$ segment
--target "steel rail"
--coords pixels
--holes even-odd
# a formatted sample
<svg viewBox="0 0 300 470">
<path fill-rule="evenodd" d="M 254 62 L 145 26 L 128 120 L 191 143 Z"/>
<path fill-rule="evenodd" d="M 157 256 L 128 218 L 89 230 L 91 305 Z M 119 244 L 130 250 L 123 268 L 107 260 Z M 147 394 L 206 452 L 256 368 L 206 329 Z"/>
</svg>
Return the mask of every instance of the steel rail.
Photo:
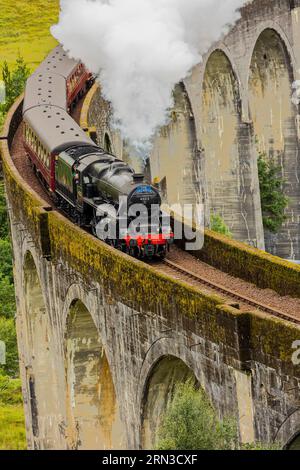
<svg viewBox="0 0 300 470">
<path fill-rule="evenodd" d="M 211 288 L 224 295 L 232 297 L 235 301 L 242 302 L 254 307 L 260 311 L 270 314 L 278 318 L 291 322 L 295 324 L 300 325 L 300 318 L 294 317 L 293 315 L 283 312 L 258 301 L 252 299 L 248 297 L 210 280 L 201 275 L 198 275 L 167 259 L 163 261 L 164 266 L 165 265 L 177 272 L 181 273 L 207 287 Z"/>
</svg>

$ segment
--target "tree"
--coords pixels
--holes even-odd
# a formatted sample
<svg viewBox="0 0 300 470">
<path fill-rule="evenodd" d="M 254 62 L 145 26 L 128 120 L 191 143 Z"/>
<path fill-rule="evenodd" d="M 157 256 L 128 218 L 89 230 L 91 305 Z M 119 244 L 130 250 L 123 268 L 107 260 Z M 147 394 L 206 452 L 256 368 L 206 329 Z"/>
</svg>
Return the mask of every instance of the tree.
<svg viewBox="0 0 300 470">
<path fill-rule="evenodd" d="M 4 182 L 0 180 L 0 238 L 3 239 L 8 237 L 9 231 L 8 218 L 5 194 Z"/>
<path fill-rule="evenodd" d="M 225 223 L 222 217 L 218 214 L 211 214 L 211 221 L 210 219 L 211 230 L 215 232 L 226 236 L 230 238 L 232 238 L 232 235 L 228 227 Z"/>
<path fill-rule="evenodd" d="M 230 419 L 219 420 L 214 410 L 205 394 L 202 390 L 196 390 L 192 382 L 176 384 L 174 396 L 169 405 L 158 433 L 158 439 L 157 450 L 220 450 L 233 449 L 236 445 L 236 439 L 237 433 L 234 421 Z"/>
<path fill-rule="evenodd" d="M 9 240 L 5 239 L 0 239 L 0 252 L 1 268 L 0 268 L 2 276 L 8 279 L 11 285 L 12 283 L 13 285 L 13 274 L 12 261 L 12 257 L 11 244 Z"/>
<path fill-rule="evenodd" d="M 16 377 L 19 373 L 19 366 L 17 345 L 16 332 L 15 326 L 14 319 L 7 319 L 0 316 L 0 341 L 4 341 L 6 348 L 6 365 L 0 365 L 0 379 L 2 375 L 8 375 L 11 377 Z"/>
<path fill-rule="evenodd" d="M 196 450 L 278 450 L 281 448 L 277 445 L 266 445 L 259 443 L 244 445 L 240 445 L 238 439 L 238 433 L 235 419 L 228 417 L 222 420 L 219 419 L 215 410 L 202 389 L 196 389 L 193 382 L 189 381 L 185 383 L 180 383 L 176 385 L 173 397 L 168 407 L 158 432 L 157 450 L 181 450 L 185 451 Z"/>
<path fill-rule="evenodd" d="M 274 163 L 274 161 L 267 159 L 265 153 L 258 156 L 258 169 L 260 189 L 261 199 L 261 203 L 263 218 L 263 224 L 265 229 L 273 233 L 278 233 L 286 219 L 285 211 L 289 203 L 289 199 L 285 195 L 283 191 L 284 180 L 281 175 L 281 168 Z"/>
<path fill-rule="evenodd" d="M 13 283 L 11 283 L 9 278 L 4 276 L 0 271 L 0 300 L 1 298 L 0 305 L 0 317 L 10 318 L 14 318 L 16 313 L 15 296 L 15 292 Z"/>
<path fill-rule="evenodd" d="M 2 79 L 4 83 L 5 87 L 6 95 L 6 99 L 4 103 L 0 107 L 0 111 L 7 112 L 18 96 L 23 92 L 25 85 L 26 81 L 30 74 L 30 70 L 25 63 L 23 57 L 19 56 L 16 61 L 15 67 L 11 70 L 5 61 L 2 67 Z"/>
</svg>

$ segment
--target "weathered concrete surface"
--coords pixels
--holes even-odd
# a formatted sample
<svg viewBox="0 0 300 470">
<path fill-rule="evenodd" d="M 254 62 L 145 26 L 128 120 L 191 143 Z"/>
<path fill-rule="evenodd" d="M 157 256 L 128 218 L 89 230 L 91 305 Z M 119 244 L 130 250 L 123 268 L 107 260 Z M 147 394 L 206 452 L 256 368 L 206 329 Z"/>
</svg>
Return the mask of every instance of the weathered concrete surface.
<svg viewBox="0 0 300 470">
<path fill-rule="evenodd" d="M 300 432 L 299 396 L 300 386 L 300 368 L 292 363 L 292 343 L 300 338 L 300 328 L 255 312 L 244 313 L 222 304 L 218 297 L 201 294 L 192 287 L 158 273 L 151 268 L 106 246 L 49 208 L 24 182 L 13 166 L 7 143 L 2 142 L 1 146 L 10 212 L 17 298 L 17 326 L 28 441 L 29 447 L 38 449 L 135 448 L 154 445 L 156 417 L 165 411 L 174 383 L 187 377 L 194 377 L 204 389 L 221 417 L 228 414 L 236 417 L 240 431 L 240 438 L 245 442 L 254 438 L 268 443 L 276 439 L 285 445 Z M 17 113 L 9 116 L 6 129 L 10 141 L 20 116 L 20 106 Z"/>
<path fill-rule="evenodd" d="M 217 213 L 222 216 L 236 239 L 269 251 L 283 258 L 300 259 L 300 187 L 299 148 L 300 126 L 299 112 L 291 101 L 291 87 L 294 79 L 300 78 L 300 0 L 253 0 L 242 9 L 242 18 L 234 28 L 204 56 L 203 63 L 194 68 L 190 77 L 175 89 L 175 104 L 170 123 L 156 136 L 151 157 L 151 178 L 161 181 L 166 200 L 171 204 L 179 202 L 188 203 L 192 200 L 205 203 L 206 213 L 206 225 L 209 226 L 211 213 Z M 290 201 L 286 214 L 287 220 L 279 234 L 275 236 L 264 232 L 261 213 L 257 158 L 260 153 L 264 154 L 266 159 L 274 159 L 282 169 L 282 175 L 286 182 L 283 189 Z M 89 117 L 91 126 L 97 125 L 101 137 L 102 109 L 97 100 Z"/>
<path fill-rule="evenodd" d="M 199 147 L 205 149 L 203 154 L 205 172 L 203 185 L 207 188 L 207 204 L 210 211 L 220 212 L 231 229 L 235 238 L 253 243 L 263 248 L 264 237 L 269 251 L 285 258 L 297 258 L 300 254 L 299 231 L 299 136 L 297 132 L 297 109 L 291 103 L 291 84 L 299 76 L 300 62 L 299 21 L 300 3 L 296 1 L 270 0 L 259 1 L 253 0 L 242 9 L 242 18 L 223 40 L 213 46 L 204 58 L 203 63 L 194 69 L 192 75 L 185 83 L 195 117 Z M 277 237 L 273 238 L 268 234 L 263 235 L 260 206 L 259 187 L 257 173 L 257 156 L 261 152 L 265 153 L 267 158 L 275 157 L 282 167 L 283 176 L 287 181 L 284 191 L 291 200 L 287 213 L 288 219 L 283 229 Z"/>
</svg>

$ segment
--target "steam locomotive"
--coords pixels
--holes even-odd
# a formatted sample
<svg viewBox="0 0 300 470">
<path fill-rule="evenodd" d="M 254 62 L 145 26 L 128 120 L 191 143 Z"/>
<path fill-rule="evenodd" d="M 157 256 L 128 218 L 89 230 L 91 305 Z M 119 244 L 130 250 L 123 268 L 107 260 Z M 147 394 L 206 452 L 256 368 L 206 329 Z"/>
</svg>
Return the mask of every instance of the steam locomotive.
<svg viewBox="0 0 300 470">
<path fill-rule="evenodd" d="M 173 241 L 173 234 L 170 226 L 164 224 L 161 208 L 161 198 L 157 189 L 144 181 L 144 176 L 137 174 L 125 163 L 95 144 L 77 124 L 69 114 L 73 106 L 86 92 L 93 82 L 93 77 L 82 63 L 69 59 L 62 47 L 57 46 L 27 81 L 23 106 L 24 144 L 28 157 L 35 172 L 58 206 L 75 222 L 82 227 L 89 227 L 95 236 L 118 249 L 133 256 L 143 258 L 164 257 Z M 148 210 L 140 218 L 130 210 L 136 207 L 143 207 Z M 156 214 L 150 214 L 150 208 L 156 208 Z"/>
</svg>

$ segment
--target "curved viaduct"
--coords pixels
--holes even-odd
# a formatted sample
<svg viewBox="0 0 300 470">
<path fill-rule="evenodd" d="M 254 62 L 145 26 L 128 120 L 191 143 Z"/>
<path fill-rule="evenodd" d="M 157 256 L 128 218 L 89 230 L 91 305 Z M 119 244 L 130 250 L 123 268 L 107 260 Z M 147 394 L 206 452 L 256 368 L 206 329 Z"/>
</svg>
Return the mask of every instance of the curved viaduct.
<svg viewBox="0 0 300 470">
<path fill-rule="evenodd" d="M 132 449 L 153 447 L 160 418 L 166 408 L 176 382 L 192 377 L 203 387 L 220 416 L 230 415 L 236 417 L 241 441 L 278 442 L 285 447 L 300 435 L 300 366 L 292 361 L 294 343 L 300 340 L 300 309 L 295 308 L 290 322 L 252 309 L 240 309 L 222 297 L 170 276 L 110 248 L 77 227 L 60 214 L 27 183 L 14 164 L 15 136 L 21 121 L 21 98 L 9 113 L 1 143 L 1 151 L 8 199 L 14 255 L 14 269 L 17 304 L 17 327 L 28 442 L 30 449 Z M 234 241 L 206 232 L 204 250 L 194 255 L 218 269 L 263 289 L 272 289 L 278 293 L 300 298 L 300 268 Z M 94 88 L 88 95 L 82 111 L 82 125 L 91 133 L 97 132 L 99 143 L 122 147 L 120 140 L 109 128 L 107 116 L 110 110 L 102 105 L 99 118 L 99 92 Z M 185 105 L 189 100 L 183 103 L 196 134 L 200 135 L 197 102 L 192 100 L 193 114 Z M 213 54 L 212 71 L 222 63 L 228 69 L 220 48 Z M 201 99 L 192 86 L 198 70 L 186 85 L 189 95 Z M 241 109 L 244 130 L 249 110 L 245 101 Z M 243 60 L 246 55 L 240 40 L 238 56 Z M 176 132 L 187 124 L 184 112 Z M 275 2 L 286 10 L 288 1 Z M 260 2 L 263 12 L 271 2 Z M 198 156 L 199 139 L 193 140 Z M 249 7 L 249 15 L 255 16 L 255 11 Z M 284 18 L 295 13 L 295 7 Z M 183 89 L 180 85 L 177 90 L 180 96 Z"/>
<path fill-rule="evenodd" d="M 21 120 L 21 99 L 11 111 L 6 124 L 1 149 L 8 199 L 14 255 L 14 268 L 17 303 L 17 329 L 29 448 L 42 449 L 73 449 L 148 448 L 154 445 L 156 429 L 176 383 L 193 376 L 203 387 L 221 417 L 229 414 L 237 419 L 241 441 L 250 442 L 256 439 L 266 442 L 277 441 L 285 446 L 300 434 L 300 410 L 299 406 L 300 368 L 292 363 L 293 343 L 300 339 L 300 310 L 294 322 L 284 321 L 257 311 L 240 310 L 216 294 L 211 294 L 160 272 L 154 268 L 117 252 L 75 226 L 55 210 L 26 183 L 14 164 L 14 137 Z M 195 254 L 212 265 L 263 288 L 268 286 L 280 294 L 286 292 L 300 299 L 300 268 L 249 247 L 207 232 L 204 250 Z"/>
<path fill-rule="evenodd" d="M 206 223 L 209 227 L 211 213 L 221 214 L 236 239 L 270 252 L 286 259 L 300 259 L 300 221 L 299 110 L 291 103 L 293 81 L 300 78 L 300 0 L 252 0 L 242 10 L 242 18 L 232 30 L 204 56 L 203 63 L 193 69 L 191 76 L 182 84 L 177 86 L 174 92 L 175 104 L 170 124 L 163 129 L 157 137 L 151 157 L 151 177 L 160 181 L 167 200 L 171 204 L 179 202 L 204 201 L 206 209 Z M 286 211 L 287 219 L 281 231 L 275 235 L 264 231 L 261 211 L 257 161 L 258 154 L 274 161 L 281 169 L 282 176 L 285 181 L 284 192 L 289 199 L 289 205 Z M 102 141 L 103 134 L 102 130 L 103 120 L 102 112 L 92 107 L 89 125 L 98 128 L 98 138 Z M 116 151 L 120 148 L 119 138 L 116 142 Z M 101 99 L 99 94 L 94 103 Z M 125 147 L 124 158 L 128 154 Z"/>
</svg>

